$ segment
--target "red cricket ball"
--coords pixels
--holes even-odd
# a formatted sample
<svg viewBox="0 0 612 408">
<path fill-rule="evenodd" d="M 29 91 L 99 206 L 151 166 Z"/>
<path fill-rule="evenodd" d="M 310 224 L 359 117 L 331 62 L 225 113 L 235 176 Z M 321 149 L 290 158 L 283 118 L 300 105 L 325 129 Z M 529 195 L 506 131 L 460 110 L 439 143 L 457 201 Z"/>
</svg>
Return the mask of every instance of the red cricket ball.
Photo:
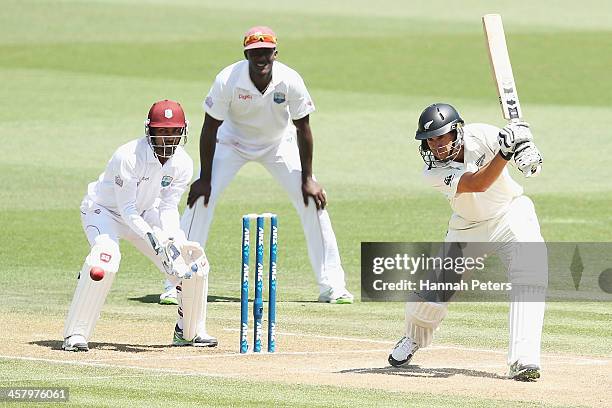
<svg viewBox="0 0 612 408">
<path fill-rule="evenodd" d="M 99 281 L 103 279 L 105 274 L 104 270 L 101 267 L 93 266 L 90 271 L 90 275 L 91 279 L 95 281 Z"/>
</svg>

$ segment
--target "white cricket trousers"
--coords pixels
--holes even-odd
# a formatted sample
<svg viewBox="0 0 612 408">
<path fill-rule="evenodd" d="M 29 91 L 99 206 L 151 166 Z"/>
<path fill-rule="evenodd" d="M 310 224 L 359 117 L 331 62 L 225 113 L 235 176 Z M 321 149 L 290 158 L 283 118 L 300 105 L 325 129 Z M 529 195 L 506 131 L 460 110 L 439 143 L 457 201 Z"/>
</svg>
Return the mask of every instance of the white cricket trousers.
<svg viewBox="0 0 612 408">
<path fill-rule="evenodd" d="M 508 271 L 508 282 L 513 283 L 510 293 L 508 365 L 518 361 L 521 364 L 534 364 L 540 366 L 541 337 L 545 308 L 545 293 L 548 282 L 548 262 L 546 249 L 533 203 L 528 197 L 523 195 L 513 199 L 507 212 L 499 218 L 481 223 L 476 228 L 462 230 L 448 229 L 445 242 L 486 242 L 497 243 L 495 251 L 505 265 Z M 469 253 L 469 243 L 464 251 L 464 256 L 482 256 Z"/>
<path fill-rule="evenodd" d="M 285 190 L 289 196 L 300 217 L 306 240 L 310 262 L 315 273 L 321 294 L 328 290 L 339 291 L 345 290 L 345 279 L 336 239 L 328 212 L 324 210 L 317 210 L 314 201 L 311 197 L 308 206 L 303 205 L 301 167 L 298 147 L 294 137 L 285 137 L 280 143 L 255 152 L 246 152 L 238 146 L 223 142 L 217 142 L 212 167 L 211 194 L 207 208 L 203 204 L 203 197 L 199 198 L 192 208 L 187 207 L 181 219 L 181 227 L 189 240 L 198 242 L 205 248 L 216 204 L 221 194 L 242 167 L 249 162 L 254 161 L 263 165 Z"/>
</svg>

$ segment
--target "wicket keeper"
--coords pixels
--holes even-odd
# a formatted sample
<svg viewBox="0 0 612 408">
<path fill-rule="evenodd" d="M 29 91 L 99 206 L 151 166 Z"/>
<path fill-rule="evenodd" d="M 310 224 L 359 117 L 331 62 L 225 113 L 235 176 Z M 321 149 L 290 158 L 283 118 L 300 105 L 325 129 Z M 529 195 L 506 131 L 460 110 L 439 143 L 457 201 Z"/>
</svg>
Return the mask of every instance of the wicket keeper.
<svg viewBox="0 0 612 408">
<path fill-rule="evenodd" d="M 192 178 L 193 162 L 182 146 L 187 140 L 188 123 L 180 103 L 169 100 L 155 102 L 150 109 L 145 125 L 145 136 L 123 145 L 116 150 L 98 180 L 90 183 L 80 208 L 82 225 L 91 248 L 80 272 L 76 289 L 65 323 L 63 349 L 67 351 L 89 351 L 88 343 L 120 264 L 119 238 L 126 239 L 145 255 L 178 286 L 179 294 L 178 317 L 174 332 L 173 345 L 216 346 L 218 341 L 205 332 L 205 304 L 209 266 L 203 250 L 199 244 L 187 241 L 179 223 L 178 205 L 182 195 Z"/>
</svg>

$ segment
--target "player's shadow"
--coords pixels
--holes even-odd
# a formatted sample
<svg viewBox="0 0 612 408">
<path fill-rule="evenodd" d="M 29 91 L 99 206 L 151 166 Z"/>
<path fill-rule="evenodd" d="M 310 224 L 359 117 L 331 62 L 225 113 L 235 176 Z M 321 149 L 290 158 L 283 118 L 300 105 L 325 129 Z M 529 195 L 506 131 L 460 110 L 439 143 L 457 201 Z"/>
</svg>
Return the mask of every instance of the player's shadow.
<svg viewBox="0 0 612 408">
<path fill-rule="evenodd" d="M 207 298 L 209 303 L 210 302 L 240 302 L 240 298 L 235 297 L 223 296 L 219 296 L 209 295 Z"/>
<path fill-rule="evenodd" d="M 136 353 L 149 352 L 161 349 L 171 348 L 173 346 L 169 344 L 144 345 L 112 343 L 98 342 L 88 342 L 89 350 L 99 350 L 114 351 L 132 353 Z M 31 344 L 49 348 L 52 350 L 62 350 L 61 347 L 64 341 L 58 340 L 42 340 L 38 341 L 33 341 L 28 343 Z"/>
<path fill-rule="evenodd" d="M 499 379 L 508 379 L 508 377 L 489 372 L 476 370 L 452 368 L 423 368 L 417 365 L 411 365 L 404 368 L 398 368 L 390 366 L 377 368 L 358 368 L 339 371 L 339 373 L 373 374 L 395 375 L 405 377 L 443 378 L 448 378 L 457 375 L 462 375 L 472 377 Z"/>
<path fill-rule="evenodd" d="M 147 303 L 151 304 L 159 302 L 159 294 L 149 294 L 139 297 L 134 297 L 128 298 L 128 300 L 143 303 Z M 206 297 L 208 302 L 238 302 L 241 300 L 235 297 L 217 296 L 211 296 Z"/>
</svg>

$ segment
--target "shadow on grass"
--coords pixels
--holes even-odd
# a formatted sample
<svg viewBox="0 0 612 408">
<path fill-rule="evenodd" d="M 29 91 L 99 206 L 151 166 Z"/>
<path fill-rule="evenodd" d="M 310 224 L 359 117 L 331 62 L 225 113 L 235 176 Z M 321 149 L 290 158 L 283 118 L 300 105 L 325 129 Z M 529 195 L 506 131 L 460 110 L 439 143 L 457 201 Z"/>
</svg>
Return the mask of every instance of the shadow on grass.
<svg viewBox="0 0 612 408">
<path fill-rule="evenodd" d="M 91 350 L 105 350 L 123 352 L 134 353 L 149 352 L 161 349 L 165 349 L 173 347 L 169 344 L 144 345 L 132 344 L 108 343 L 101 342 L 89 342 L 88 345 Z M 46 347 L 52 350 L 61 350 L 61 348 L 63 341 L 59 340 L 42 340 L 38 341 L 29 342 L 29 344 L 37 345 L 42 347 Z"/>
<path fill-rule="evenodd" d="M 137 302 L 144 303 L 154 304 L 159 302 L 159 294 L 149 294 L 139 297 L 134 297 L 128 298 L 128 300 Z M 238 302 L 241 300 L 235 297 L 217 296 L 212 296 L 212 295 L 207 298 L 207 302 Z"/>
<path fill-rule="evenodd" d="M 472 377 L 500 379 L 507 380 L 508 377 L 489 372 L 476 370 L 452 368 L 423 368 L 417 365 L 411 365 L 404 368 L 398 368 L 390 366 L 378 368 L 358 368 L 339 371 L 339 373 L 372 374 L 378 374 L 395 375 L 405 377 L 447 378 L 457 375 L 462 375 Z"/>
</svg>

